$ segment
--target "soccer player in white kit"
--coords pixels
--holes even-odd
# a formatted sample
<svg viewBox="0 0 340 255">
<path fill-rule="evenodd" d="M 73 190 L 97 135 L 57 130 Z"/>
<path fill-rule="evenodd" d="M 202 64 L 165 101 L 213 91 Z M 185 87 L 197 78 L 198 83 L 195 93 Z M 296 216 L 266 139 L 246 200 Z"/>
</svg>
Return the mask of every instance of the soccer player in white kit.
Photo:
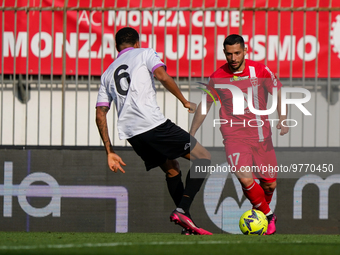
<svg viewBox="0 0 340 255">
<path fill-rule="evenodd" d="M 128 26 L 119 30 L 116 34 L 116 47 L 119 53 L 116 60 L 106 69 L 101 78 L 101 84 L 98 95 L 96 107 L 96 123 L 106 150 L 108 163 L 111 170 L 125 172 L 122 166 L 126 165 L 120 157 L 115 153 L 109 137 L 106 116 L 112 101 L 114 101 L 118 114 L 118 121 L 117 126 L 120 139 L 127 139 L 135 151 L 143 160 L 147 170 L 160 166 L 165 173 L 169 192 L 177 208 L 170 214 L 170 220 L 183 227 L 183 234 L 211 235 L 211 233 L 195 225 L 190 216 L 189 209 L 193 200 L 203 183 L 205 176 L 199 176 L 202 178 L 191 178 L 189 170 L 184 187 L 181 177 L 180 167 L 176 158 L 183 157 L 192 161 L 191 169 L 195 169 L 195 166 L 209 167 L 211 157 L 209 152 L 188 133 L 164 117 L 156 101 L 156 93 L 153 76 L 157 78 L 162 84 L 167 89 L 180 100 L 184 107 L 191 113 L 195 112 L 196 104 L 187 101 L 172 78 L 166 72 L 165 66 L 153 49 L 147 48 L 140 48 L 139 36 L 136 30 Z"/>
</svg>

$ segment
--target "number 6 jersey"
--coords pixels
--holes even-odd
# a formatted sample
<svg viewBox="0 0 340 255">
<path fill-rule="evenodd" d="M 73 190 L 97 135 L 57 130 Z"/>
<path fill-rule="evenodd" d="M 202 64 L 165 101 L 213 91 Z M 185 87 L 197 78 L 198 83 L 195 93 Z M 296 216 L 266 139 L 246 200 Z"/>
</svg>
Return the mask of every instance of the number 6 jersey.
<svg viewBox="0 0 340 255">
<path fill-rule="evenodd" d="M 130 47 L 123 50 L 118 54 L 117 58 L 107 69 L 101 77 L 101 85 L 98 94 L 96 107 L 103 106 L 110 107 L 112 99 L 115 103 L 118 115 L 118 133 L 120 139 L 127 139 L 150 130 L 166 121 L 166 119 L 161 112 L 156 100 L 156 93 L 153 76 L 153 71 L 160 66 L 165 66 L 157 54 L 153 49 L 134 48 Z"/>
</svg>

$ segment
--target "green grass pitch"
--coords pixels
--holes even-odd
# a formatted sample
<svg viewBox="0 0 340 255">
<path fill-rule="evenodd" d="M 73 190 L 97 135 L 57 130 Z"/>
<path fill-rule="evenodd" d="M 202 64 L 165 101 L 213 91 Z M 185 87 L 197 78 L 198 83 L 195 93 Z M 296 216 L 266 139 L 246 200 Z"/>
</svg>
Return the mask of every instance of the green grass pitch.
<svg viewBox="0 0 340 255">
<path fill-rule="evenodd" d="M 270 236 L 249 236 L 239 235 L 217 234 L 210 236 L 185 236 L 178 234 L 152 233 L 127 233 L 123 234 L 109 233 L 68 233 L 32 232 L 28 233 L 24 232 L 0 232 L 0 254 L 97 254 L 136 254 L 140 255 L 147 254 L 179 254 L 188 255 L 193 254 L 197 255 L 202 254 L 206 255 L 215 254 L 235 254 L 239 255 L 244 254 L 250 255 L 257 254 L 265 255 L 266 254 L 274 255 L 289 254 L 319 254 L 323 255 L 328 254 L 340 254 L 340 235 L 288 235 L 278 234 Z"/>
</svg>

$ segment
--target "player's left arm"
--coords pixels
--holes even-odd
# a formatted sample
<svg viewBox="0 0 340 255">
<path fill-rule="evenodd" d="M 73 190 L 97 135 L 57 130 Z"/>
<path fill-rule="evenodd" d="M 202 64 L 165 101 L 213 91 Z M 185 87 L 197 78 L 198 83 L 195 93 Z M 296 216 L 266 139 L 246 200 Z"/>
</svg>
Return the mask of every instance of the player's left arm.
<svg viewBox="0 0 340 255">
<path fill-rule="evenodd" d="M 194 113 L 197 107 L 195 103 L 190 102 L 185 98 L 175 82 L 172 78 L 168 75 L 163 66 L 159 66 L 161 67 L 156 68 L 153 73 L 155 77 L 159 80 L 166 89 L 171 92 L 174 96 L 180 100 L 185 108 L 187 108 L 189 113 Z"/>
<path fill-rule="evenodd" d="M 277 109 L 279 118 L 279 122 L 276 127 L 281 130 L 280 133 L 281 137 L 282 136 L 288 133 L 289 129 L 290 128 L 284 125 L 287 118 L 288 112 L 288 105 L 286 105 L 286 115 L 283 115 L 282 112 L 283 112 L 281 108 L 281 88 L 280 88 L 277 94 Z"/>
</svg>

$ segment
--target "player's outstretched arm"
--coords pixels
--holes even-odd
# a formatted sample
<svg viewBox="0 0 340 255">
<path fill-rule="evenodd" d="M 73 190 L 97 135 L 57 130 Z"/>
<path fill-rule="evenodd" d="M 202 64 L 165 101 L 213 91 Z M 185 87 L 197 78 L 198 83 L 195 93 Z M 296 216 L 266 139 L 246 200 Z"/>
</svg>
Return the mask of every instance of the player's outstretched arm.
<svg viewBox="0 0 340 255">
<path fill-rule="evenodd" d="M 157 79 L 161 82 L 164 87 L 180 100 L 185 108 L 187 108 L 189 113 L 194 113 L 196 110 L 196 104 L 188 101 L 183 95 L 182 93 L 173 79 L 168 75 L 163 66 L 162 66 L 155 69 L 153 74 L 154 74 Z"/>
<path fill-rule="evenodd" d="M 119 170 L 124 173 L 126 173 L 125 172 L 121 166 L 121 165 L 125 166 L 126 165 L 118 155 L 113 150 L 108 131 L 107 121 L 106 116 L 109 109 L 108 107 L 104 106 L 100 106 L 96 108 L 96 123 L 102 140 L 107 154 L 108 165 L 111 170 L 115 172 Z"/>
<path fill-rule="evenodd" d="M 286 106 L 286 115 L 282 115 L 281 102 L 281 88 L 278 92 L 277 97 L 277 109 L 279 118 L 279 122 L 276 127 L 281 130 L 280 133 L 281 137 L 282 136 L 288 133 L 289 129 L 290 128 L 281 124 L 287 119 L 288 111 L 288 106 Z"/>
<path fill-rule="evenodd" d="M 196 112 L 195 113 L 191 126 L 189 133 L 193 136 L 195 136 L 196 133 L 199 128 L 202 124 L 206 116 L 206 114 L 203 115 L 202 113 L 201 106 L 201 102 L 198 107 Z M 207 111 L 208 113 L 211 107 L 212 103 L 207 103 Z"/>
</svg>

